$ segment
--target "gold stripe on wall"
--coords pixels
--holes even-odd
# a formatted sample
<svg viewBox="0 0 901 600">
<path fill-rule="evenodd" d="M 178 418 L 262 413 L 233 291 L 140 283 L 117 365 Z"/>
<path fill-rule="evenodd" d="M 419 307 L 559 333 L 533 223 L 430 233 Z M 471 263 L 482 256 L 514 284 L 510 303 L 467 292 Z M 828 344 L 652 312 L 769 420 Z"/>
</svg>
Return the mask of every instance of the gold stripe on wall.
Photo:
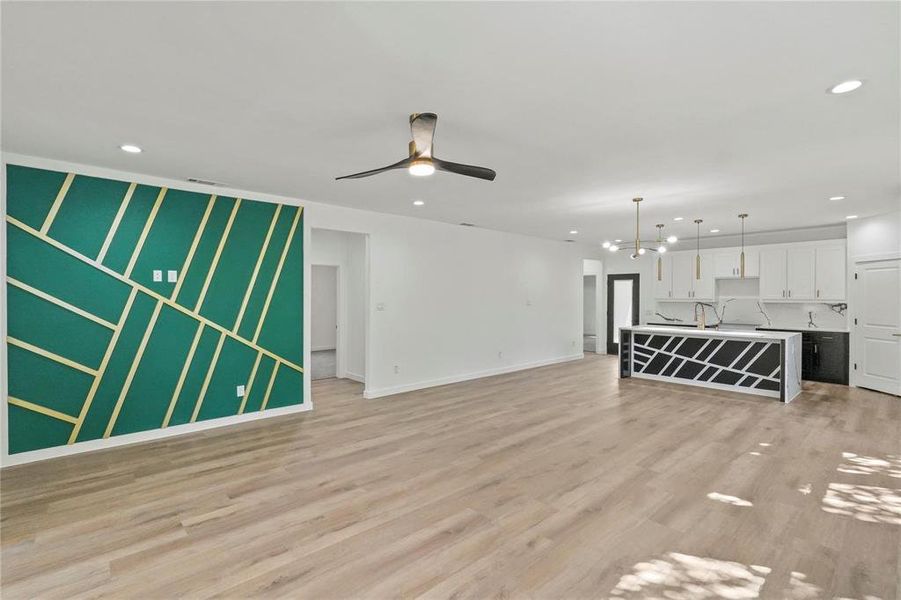
<svg viewBox="0 0 901 600">
<path fill-rule="evenodd" d="M 51 226 L 68 191 L 76 174 L 72 173 L 68 173 L 40 229 L 41 233 L 46 234 Z"/>
<path fill-rule="evenodd" d="M 277 206 L 256 263 L 248 286 L 246 291 L 235 323 L 232 329 L 233 332 L 237 332 L 242 320 L 247 307 L 248 302 L 252 292 L 262 263 L 266 253 L 278 218 L 282 207 L 279 203 Z"/>
<path fill-rule="evenodd" d="M 128 317 L 137 293 L 137 288 L 132 288 L 101 362 L 94 380 L 81 409 L 69 438 L 68 444 L 73 444 L 76 440 L 88 412 L 95 396 L 114 350 L 123 327 Z"/>
<path fill-rule="evenodd" d="M 268 404 L 278 369 L 281 363 L 276 362 L 269 380 L 263 401 L 261 405 L 260 411 L 264 411 Z"/>
<path fill-rule="evenodd" d="M 192 414 L 190 421 L 192 423 L 196 421 L 198 415 L 203 402 L 220 354 L 225 338 L 225 334 L 223 331 L 220 336 L 203 384 Z"/>
<path fill-rule="evenodd" d="M 246 386 L 244 395 L 243 397 L 237 414 L 243 414 L 246 404 L 253 386 L 262 355 L 262 353 L 257 353 L 257 354 L 248 382 Z"/>
<path fill-rule="evenodd" d="M 304 208 L 299 207 L 291 226 L 286 243 L 281 255 L 268 292 L 258 323 L 253 339 L 253 343 L 256 344 L 261 331 L 276 287 L 298 223 Z"/>
<path fill-rule="evenodd" d="M 129 204 L 135 189 L 138 183 L 131 183 L 128 188 L 124 197 L 116 214 L 110 229 L 107 234 L 96 260 L 102 263 L 108 251 L 109 247 L 120 224 L 124 214 Z"/>
<path fill-rule="evenodd" d="M 138 367 L 154 328 L 163 305 L 159 299 L 156 304 L 152 315 L 140 343 L 112 413 L 103 437 L 108 438 L 111 434 Z"/>
<path fill-rule="evenodd" d="M 6 221 L 25 232 L 71 256 L 93 267 L 107 275 L 122 282 L 187 315 L 253 349 L 258 351 L 291 368 L 300 372 L 304 372 L 304 368 L 272 352 L 210 320 L 176 303 L 153 290 L 144 286 L 53 239 L 39 232 L 35 229 L 7 214 Z"/>
<path fill-rule="evenodd" d="M 8 399 L 8 403 L 16 406 L 73 424 L 76 422 L 76 418 L 61 412 L 39 405 L 15 397 L 9 396 Z"/>
<path fill-rule="evenodd" d="M 90 375 L 96 375 L 98 371 L 72 360 L 39 347 L 33 345 L 13 337 L 7 337 L 8 343 L 49 359 L 74 369 L 81 371 Z"/>
<path fill-rule="evenodd" d="M 11 277 L 7 277 L 8 283 L 48 302 L 58 306 L 110 329 L 115 330 L 116 325 L 110 322 L 73 305 L 68 303 L 16 279 Z"/>
<path fill-rule="evenodd" d="M 160 191 L 150 213 L 124 273 L 125 278 L 130 278 L 133 269 L 137 261 L 144 244 L 155 219 L 161 204 L 167 192 L 168 188 L 163 187 Z"/>
<path fill-rule="evenodd" d="M 192 363 L 204 327 L 204 323 L 199 323 L 194 337 L 174 391 L 170 403 L 163 421 L 161 427 L 166 428 L 169 423 L 188 372 Z"/>
<path fill-rule="evenodd" d="M 198 229 L 195 235 L 177 281 L 170 298 L 173 301 L 175 301 L 185 279 L 205 228 L 218 195 L 212 194 L 210 198 Z"/>
<path fill-rule="evenodd" d="M 241 202 L 241 198 L 237 198 L 235 203 L 213 258 L 203 286 L 193 311 L 199 313 L 218 264 L 221 254 L 226 243 Z"/>
</svg>

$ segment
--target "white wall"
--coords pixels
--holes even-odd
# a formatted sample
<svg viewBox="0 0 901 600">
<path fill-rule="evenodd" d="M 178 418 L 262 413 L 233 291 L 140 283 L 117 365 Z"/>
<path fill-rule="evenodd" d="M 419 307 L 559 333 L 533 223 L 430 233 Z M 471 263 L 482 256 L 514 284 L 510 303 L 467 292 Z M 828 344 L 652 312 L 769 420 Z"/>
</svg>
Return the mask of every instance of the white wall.
<svg viewBox="0 0 901 600">
<path fill-rule="evenodd" d="M 583 275 L 594 275 L 595 293 L 595 309 L 594 316 L 596 341 L 595 354 L 606 354 L 606 285 L 604 263 L 599 259 L 583 259 Z"/>
<path fill-rule="evenodd" d="M 337 332 L 338 350 L 336 369 L 338 378 L 347 377 L 361 382 L 365 382 L 365 350 L 367 307 L 368 302 L 366 290 L 367 280 L 366 255 L 366 236 L 362 234 L 316 228 L 311 230 L 311 262 L 315 265 L 333 265 L 338 267 L 338 328 Z M 313 318 L 315 330 L 315 313 Z M 313 349 L 317 346 L 314 340 Z"/>
<path fill-rule="evenodd" d="M 337 322 L 338 306 L 337 289 L 338 283 L 337 276 L 338 268 L 331 266 L 316 265 L 315 260 L 312 269 L 311 298 L 311 350 L 316 351 L 337 349 Z"/>
<path fill-rule="evenodd" d="M 598 326 L 597 321 L 597 275 L 583 275 L 583 333 L 586 335 L 596 335 Z"/>
</svg>

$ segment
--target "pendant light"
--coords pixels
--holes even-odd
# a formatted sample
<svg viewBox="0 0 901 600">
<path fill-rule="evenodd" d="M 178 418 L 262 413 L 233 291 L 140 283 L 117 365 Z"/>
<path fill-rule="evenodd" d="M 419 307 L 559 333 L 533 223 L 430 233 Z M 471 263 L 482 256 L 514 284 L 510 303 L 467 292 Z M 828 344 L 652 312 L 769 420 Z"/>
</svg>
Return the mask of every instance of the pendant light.
<svg viewBox="0 0 901 600">
<path fill-rule="evenodd" d="M 635 250 L 631 257 L 631 258 L 635 259 L 639 257 L 639 255 L 644 253 L 640 241 L 640 231 L 639 212 L 640 204 L 644 198 L 640 197 L 636 197 L 632 200 L 636 207 L 636 219 L 635 242 Z"/>
<path fill-rule="evenodd" d="M 741 220 L 741 241 L 740 264 L 740 278 L 743 279 L 745 278 L 745 264 L 744 241 L 744 226 L 745 220 L 748 216 L 747 212 L 737 215 Z"/>
<path fill-rule="evenodd" d="M 700 224 L 704 221 L 701 219 L 695 219 L 694 221 L 697 227 L 696 244 L 696 279 L 699 280 L 701 279 L 701 270 L 700 243 Z"/>
<path fill-rule="evenodd" d="M 662 258 L 662 253 L 666 252 L 666 247 L 663 243 L 662 230 L 665 224 L 655 224 L 658 232 L 657 237 L 657 242 L 658 246 L 657 250 L 658 254 L 657 267 L 657 281 L 662 281 L 662 273 L 663 269 Z"/>
</svg>

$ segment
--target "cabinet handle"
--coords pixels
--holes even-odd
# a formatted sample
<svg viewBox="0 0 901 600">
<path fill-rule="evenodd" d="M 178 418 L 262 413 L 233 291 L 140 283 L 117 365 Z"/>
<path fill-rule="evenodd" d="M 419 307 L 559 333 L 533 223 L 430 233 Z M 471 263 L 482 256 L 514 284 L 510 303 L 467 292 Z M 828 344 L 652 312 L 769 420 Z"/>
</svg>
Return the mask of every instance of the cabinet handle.
<svg viewBox="0 0 901 600">
<path fill-rule="evenodd" d="M 817 289 L 816 296 L 818 299 L 820 296 L 820 291 L 821 290 Z"/>
<path fill-rule="evenodd" d="M 791 298 L 791 290 L 789 290 L 788 293 L 788 297 Z"/>
<path fill-rule="evenodd" d="M 782 297 L 784 298 L 786 297 L 786 293 L 785 290 L 782 290 Z"/>
</svg>

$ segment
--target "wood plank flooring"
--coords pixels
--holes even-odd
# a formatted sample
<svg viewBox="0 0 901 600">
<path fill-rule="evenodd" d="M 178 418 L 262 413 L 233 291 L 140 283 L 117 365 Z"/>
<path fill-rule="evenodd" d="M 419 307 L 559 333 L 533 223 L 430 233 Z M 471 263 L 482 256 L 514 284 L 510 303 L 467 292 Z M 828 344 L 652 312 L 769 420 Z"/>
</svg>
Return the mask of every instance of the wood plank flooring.
<svg viewBox="0 0 901 600">
<path fill-rule="evenodd" d="M 360 399 L 360 386 L 340 379 L 314 383 L 315 411 L 163 441 L 6 469 L 0 494 L 3 599 L 38 597 L 196 598 L 223 597 L 360 598 L 824 598 L 901 598 L 901 399 L 859 389 L 806 383 L 803 395 L 789 406 L 767 399 L 635 379 L 618 381 L 612 357 L 590 356 L 580 361 L 369 401 Z"/>
</svg>

